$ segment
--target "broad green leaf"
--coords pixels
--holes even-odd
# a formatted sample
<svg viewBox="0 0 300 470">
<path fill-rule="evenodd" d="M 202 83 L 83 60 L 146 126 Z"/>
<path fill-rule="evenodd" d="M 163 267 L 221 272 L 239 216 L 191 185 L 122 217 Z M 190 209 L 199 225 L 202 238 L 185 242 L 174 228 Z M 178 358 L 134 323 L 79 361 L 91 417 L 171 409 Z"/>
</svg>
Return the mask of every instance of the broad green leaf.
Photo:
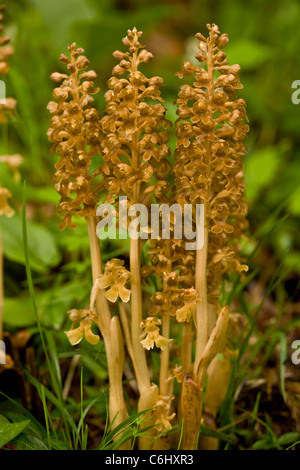
<svg viewBox="0 0 300 470">
<path fill-rule="evenodd" d="M 300 187 L 297 188 L 297 189 L 292 195 L 288 204 L 288 209 L 291 214 L 298 217 L 300 216 Z M 299 185 L 299 180 L 298 183 Z"/>
<path fill-rule="evenodd" d="M 35 314 L 33 310 L 32 305 L 31 298 L 28 296 L 24 297 L 14 298 L 5 298 L 4 303 L 4 321 L 7 326 L 17 328 L 28 327 L 34 325 L 36 322 Z"/>
<path fill-rule="evenodd" d="M 43 325 L 56 329 L 60 328 L 62 324 L 67 318 L 67 313 L 74 305 L 74 301 L 79 298 L 83 298 L 89 290 L 89 286 L 88 283 L 77 280 L 63 285 L 60 283 L 51 289 L 44 293 L 44 297 L 39 309 L 41 312 L 41 321 Z"/>
<path fill-rule="evenodd" d="M 279 150 L 276 146 L 271 147 L 265 147 L 256 151 L 248 156 L 245 160 L 245 170 L 246 192 L 248 199 L 252 202 L 257 199 L 260 194 L 261 190 L 270 185 L 278 172 L 281 161 L 281 156 Z"/>
<path fill-rule="evenodd" d="M 33 435 L 25 433 L 23 433 L 13 440 L 13 444 L 19 449 L 17 450 L 48 450 L 48 448 L 44 442 L 37 437 Z"/>
<path fill-rule="evenodd" d="M 60 260 L 60 255 L 54 237 L 48 229 L 35 223 L 27 221 L 29 252 L 32 269 L 42 273 L 46 271 L 49 268 L 57 265 Z M 16 213 L 11 219 L 4 216 L 0 216 L 0 228 L 2 232 L 3 246 L 4 255 L 9 259 L 20 264 L 25 264 L 25 260 L 22 233 L 22 226 L 21 217 Z"/>
<path fill-rule="evenodd" d="M 3 396 L 8 400 L 1 403 L 0 408 L 0 413 L 4 412 L 2 413 L 13 421 L 22 421 L 25 416 L 30 420 L 30 425 L 29 429 L 35 434 L 41 438 L 44 434 L 45 430 L 41 423 L 27 410 L 17 401 L 4 394 L 3 392 L 0 392 L 2 397 Z M 17 415 L 22 419 L 16 419 Z M 21 413 L 18 413 L 14 410 L 17 410 Z M 1 413 L 0 416 L 1 418 Z"/>
<path fill-rule="evenodd" d="M 270 449 L 272 447 L 272 443 L 270 441 L 266 440 L 259 440 L 255 442 L 252 447 L 253 450 L 257 450 Z"/>
<path fill-rule="evenodd" d="M 5 417 L 1 416 L 0 417 L 0 448 L 1 448 L 6 444 L 10 442 L 17 436 L 30 424 L 30 420 L 25 420 L 15 423 L 10 423 Z"/>
<path fill-rule="evenodd" d="M 278 438 L 278 442 L 281 446 L 285 446 L 296 442 L 300 439 L 300 434 L 296 432 L 290 432 L 282 435 Z"/>
<path fill-rule="evenodd" d="M 74 306 L 74 302 L 79 298 L 83 298 L 87 291 L 83 282 L 76 281 L 63 285 L 59 284 L 53 288 L 41 292 L 35 290 L 35 295 L 38 312 L 41 322 L 43 326 L 58 329 L 67 318 L 67 312 Z M 7 326 L 14 327 L 27 327 L 36 324 L 36 319 L 32 305 L 32 301 L 30 297 L 25 295 L 14 298 L 5 298 L 4 303 L 4 320 Z"/>
</svg>

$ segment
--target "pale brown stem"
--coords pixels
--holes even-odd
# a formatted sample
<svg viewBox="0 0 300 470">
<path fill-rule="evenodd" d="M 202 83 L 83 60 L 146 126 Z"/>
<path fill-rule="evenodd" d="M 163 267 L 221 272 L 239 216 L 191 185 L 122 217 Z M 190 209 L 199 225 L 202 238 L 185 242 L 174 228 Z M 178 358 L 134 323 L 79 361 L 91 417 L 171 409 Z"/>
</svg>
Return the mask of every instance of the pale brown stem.
<svg viewBox="0 0 300 470">
<path fill-rule="evenodd" d="M 196 349 L 194 367 L 194 374 L 196 374 L 198 369 L 200 360 L 209 337 L 209 318 L 207 298 L 207 258 L 208 254 L 209 218 L 210 202 L 205 199 L 201 200 L 202 205 L 204 219 L 203 244 L 196 254 L 195 283 L 196 291 L 198 295 L 198 300 L 196 310 Z M 211 106 L 213 90 L 213 76 L 214 72 L 213 65 L 213 44 L 211 39 L 208 44 L 207 64 L 207 68 L 210 79 L 210 83 L 207 88 L 208 108 L 208 112 Z M 211 161 L 212 153 L 210 140 L 206 138 L 205 147 L 205 154 L 206 164 L 208 168 L 208 182 L 211 176 Z M 208 198 L 210 197 L 210 185 L 209 183 Z M 201 226 L 199 230 L 202 230 Z"/>
<path fill-rule="evenodd" d="M 103 337 L 105 345 L 108 365 L 109 387 L 109 412 L 110 422 L 114 419 L 113 426 L 114 427 L 121 423 L 128 415 L 123 394 L 123 389 L 122 378 L 124 362 L 124 346 L 118 318 L 116 317 L 111 318 L 110 307 L 102 289 L 98 289 L 96 297 L 96 304 L 98 313 L 98 317 L 95 321 Z M 94 286 L 98 277 L 103 273 L 102 266 L 102 260 L 99 240 L 96 233 L 96 218 L 92 216 L 86 216 L 90 244 L 93 284 Z M 80 104 L 79 87 L 77 71 L 72 74 L 73 95 L 74 99 Z M 129 443 L 125 443 L 121 449 L 128 449 Z M 72 54 L 71 61 L 75 66 L 75 59 Z"/>
<path fill-rule="evenodd" d="M 215 305 L 208 303 L 208 335 L 210 336 L 211 333 L 215 325 L 217 318 L 217 309 L 216 305 Z"/>
<path fill-rule="evenodd" d="M 204 383 L 207 372 L 208 367 L 212 360 L 221 349 L 223 345 L 228 325 L 229 317 L 229 307 L 224 307 L 220 312 L 217 319 L 216 324 L 211 334 L 203 352 L 196 375 L 200 389 L 204 389 Z"/>
<path fill-rule="evenodd" d="M 124 348 L 124 344 L 120 325 L 118 316 L 114 316 L 111 321 L 110 330 L 110 348 L 107 360 L 108 360 L 109 380 L 110 384 L 109 391 L 109 404 L 110 416 L 112 420 L 116 416 L 113 428 L 125 420 L 128 416 L 123 394 L 123 385 L 122 380 L 125 357 Z"/>
<path fill-rule="evenodd" d="M 93 283 L 95 283 L 98 277 L 103 273 L 102 264 L 102 259 L 100 247 L 99 240 L 96 233 L 96 219 L 92 216 L 88 216 L 86 219 L 87 223 L 90 245 L 91 259 L 92 271 Z M 98 314 L 97 324 L 99 324 L 99 328 L 102 335 L 105 341 L 105 337 L 109 337 L 109 332 L 111 316 L 109 307 L 108 302 L 104 294 L 103 290 L 99 289 L 97 294 L 96 301 L 97 308 Z"/>
<path fill-rule="evenodd" d="M 119 310 L 120 318 L 123 330 L 128 352 L 133 365 L 134 369 L 136 369 L 135 361 L 133 353 L 132 343 L 130 333 L 130 329 L 126 312 L 125 308 L 122 302 L 119 302 L 118 307 L 119 305 Z"/>
<path fill-rule="evenodd" d="M 75 371 L 77 367 L 81 356 L 79 355 L 75 355 L 72 359 L 65 382 L 62 395 L 63 401 L 66 401 L 67 397 L 68 397 L 71 386 Z"/>
<path fill-rule="evenodd" d="M 141 263 L 141 259 L 140 238 L 136 239 L 130 238 L 130 263 L 131 285 L 131 336 L 132 350 L 134 361 L 135 373 L 140 395 L 138 406 L 138 411 L 143 411 L 154 407 L 158 399 L 158 387 L 151 384 L 149 370 L 147 364 L 145 351 L 140 342 L 141 330 L 141 323 L 143 318 L 142 311 Z M 139 169 L 140 163 L 139 155 L 137 149 L 140 132 L 137 120 L 135 118 L 135 128 L 138 130 L 133 134 L 131 148 L 131 160 L 132 168 L 136 170 Z M 133 203 L 140 203 L 140 183 L 138 180 L 133 186 Z M 143 449 L 149 444 L 149 440 L 154 431 L 150 430 L 147 435 L 150 437 L 142 436 L 139 439 L 139 448 Z M 144 416 L 147 420 L 142 427 L 154 424 L 155 412 L 153 411 Z M 132 73 L 136 73 L 138 65 L 137 52 L 134 51 L 131 66 Z M 138 107 L 138 89 L 135 98 L 135 106 Z"/>
<path fill-rule="evenodd" d="M 139 240 L 130 239 L 130 262 L 131 284 L 131 331 L 132 349 L 134 360 L 136 376 L 140 392 L 143 393 L 143 390 L 150 387 L 150 380 L 149 371 L 147 365 L 145 351 L 140 342 L 142 315 L 142 302 L 141 279 L 140 253 Z"/>
<path fill-rule="evenodd" d="M 181 409 L 183 421 L 183 435 L 181 447 L 181 450 L 195 450 L 197 437 L 200 428 L 202 413 L 202 391 L 194 380 L 187 374 L 184 379 L 182 384 L 181 399 Z"/>
<path fill-rule="evenodd" d="M 191 323 L 183 323 L 182 328 L 181 352 L 181 362 L 183 370 L 186 374 L 192 370 L 192 340 L 193 336 L 192 331 L 192 327 Z"/>
<path fill-rule="evenodd" d="M 131 285 L 131 332 L 132 350 L 134 358 L 134 362 L 137 382 L 141 395 L 145 389 L 149 389 L 151 385 L 149 371 L 147 365 L 145 351 L 140 342 L 141 330 L 140 326 L 143 318 L 142 313 L 142 299 L 141 274 L 140 238 L 134 239 L 130 238 L 130 263 Z M 139 168 L 140 162 L 137 147 L 140 132 L 137 121 L 135 119 L 135 127 L 137 130 L 133 136 L 131 148 L 131 159 L 132 167 L 135 171 Z M 140 182 L 138 181 L 133 184 L 133 203 L 140 203 Z M 132 60 L 132 73 L 136 73 L 138 65 L 137 52 L 134 52 Z M 136 108 L 138 105 L 138 95 L 136 92 L 135 102 Z"/>
<path fill-rule="evenodd" d="M 160 354 L 161 359 L 160 370 L 160 395 L 165 396 L 169 396 L 170 387 L 168 379 L 169 377 L 169 345 Z M 170 333 L 170 318 L 169 314 L 165 314 L 162 320 L 162 336 L 169 339 Z"/>
<path fill-rule="evenodd" d="M 161 361 L 160 368 L 160 394 L 163 396 L 169 396 L 170 392 L 170 388 L 168 380 L 169 376 L 169 359 L 170 351 L 168 345 L 160 354 Z M 169 339 L 170 335 L 170 317 L 169 312 L 163 316 L 162 323 L 162 336 Z M 168 260 L 166 269 L 167 273 L 172 271 L 172 262 L 171 257 L 172 253 L 171 251 L 171 247 L 169 243 L 167 243 L 165 248 L 166 256 Z M 165 292 L 168 290 L 168 286 L 166 280 L 164 280 L 163 285 L 163 289 Z"/>
<path fill-rule="evenodd" d="M 155 385 L 151 385 L 149 370 L 147 364 L 145 351 L 140 342 L 142 315 L 142 299 L 141 274 L 140 240 L 130 239 L 130 262 L 131 284 L 131 336 L 132 352 L 134 360 L 133 365 L 135 369 L 135 373 L 140 395 L 138 406 L 138 411 L 143 411 L 155 407 L 158 400 L 158 387 Z M 154 429 L 147 431 L 147 436 L 143 434 L 139 439 L 139 449 L 142 450 L 148 446 L 154 433 Z M 146 421 L 140 426 L 143 428 L 154 424 L 155 420 L 155 409 L 145 415 Z M 136 183 L 134 190 L 134 200 L 139 202 L 139 183 Z"/>
<path fill-rule="evenodd" d="M 113 426 L 114 427 L 121 423 L 128 416 L 125 402 L 123 392 L 122 376 L 124 361 L 124 347 L 119 322 L 117 317 L 111 318 L 108 302 L 102 289 L 99 289 L 97 293 L 96 302 L 98 312 L 98 316 L 96 322 L 103 337 L 105 345 L 108 365 L 109 386 L 109 408 L 110 422 L 116 417 Z M 86 219 L 87 223 L 90 243 L 93 283 L 95 283 L 97 279 L 102 273 L 102 260 L 99 240 L 96 233 L 96 218 L 89 215 Z M 129 444 L 124 443 L 124 449 L 128 448 Z"/>
<path fill-rule="evenodd" d="M 204 203 L 204 229 L 203 233 L 204 237 L 202 249 L 197 250 L 196 257 L 195 286 L 198 297 L 198 301 L 196 307 L 196 347 L 194 367 L 194 374 L 198 369 L 199 363 L 206 344 L 208 339 L 208 316 L 207 293 L 207 254 L 208 248 L 207 205 Z"/>
</svg>

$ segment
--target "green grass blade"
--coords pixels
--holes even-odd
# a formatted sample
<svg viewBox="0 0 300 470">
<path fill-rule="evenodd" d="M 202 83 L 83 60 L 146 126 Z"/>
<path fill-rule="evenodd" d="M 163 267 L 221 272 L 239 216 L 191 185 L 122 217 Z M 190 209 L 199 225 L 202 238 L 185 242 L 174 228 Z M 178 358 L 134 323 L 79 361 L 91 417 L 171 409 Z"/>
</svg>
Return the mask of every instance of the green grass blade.
<svg viewBox="0 0 300 470">
<path fill-rule="evenodd" d="M 47 434 L 48 446 L 49 450 L 51 450 L 51 442 L 49 425 L 48 412 L 46 401 L 45 392 L 45 388 L 42 384 L 41 387 L 41 396 L 44 413 L 46 430 Z"/>
</svg>

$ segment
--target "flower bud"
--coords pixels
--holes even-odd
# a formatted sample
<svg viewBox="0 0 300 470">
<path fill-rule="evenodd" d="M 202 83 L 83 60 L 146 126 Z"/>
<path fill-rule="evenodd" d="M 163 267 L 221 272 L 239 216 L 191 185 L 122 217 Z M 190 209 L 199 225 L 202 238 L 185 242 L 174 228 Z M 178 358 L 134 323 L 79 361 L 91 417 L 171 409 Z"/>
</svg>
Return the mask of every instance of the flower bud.
<svg viewBox="0 0 300 470">
<path fill-rule="evenodd" d="M 126 71 L 121 67 L 119 66 L 121 65 L 116 65 L 113 69 L 112 73 L 114 73 L 112 74 L 118 77 L 121 77 L 125 75 Z"/>
<path fill-rule="evenodd" d="M 221 35 L 218 42 L 218 47 L 221 48 L 225 47 L 228 44 L 229 40 L 228 35 L 225 33 Z"/>
<path fill-rule="evenodd" d="M 51 74 L 50 78 L 57 83 L 59 83 L 63 80 L 68 78 L 69 77 L 65 74 L 63 74 L 56 72 L 55 72 Z"/>
<path fill-rule="evenodd" d="M 138 58 L 140 62 L 142 62 L 146 63 L 152 60 L 153 58 L 153 54 L 144 49 L 139 53 Z"/>
<path fill-rule="evenodd" d="M 116 50 L 116 52 L 115 50 L 113 54 L 112 54 L 115 59 L 120 60 L 121 60 L 127 57 L 127 54 L 118 50 Z"/>
</svg>

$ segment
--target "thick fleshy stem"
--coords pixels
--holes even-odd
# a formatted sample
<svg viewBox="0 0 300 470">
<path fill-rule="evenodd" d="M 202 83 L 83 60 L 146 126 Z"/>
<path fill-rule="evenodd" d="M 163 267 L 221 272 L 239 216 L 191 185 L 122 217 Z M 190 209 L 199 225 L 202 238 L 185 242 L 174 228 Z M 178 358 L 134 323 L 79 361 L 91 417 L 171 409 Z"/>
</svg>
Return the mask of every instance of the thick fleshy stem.
<svg viewBox="0 0 300 470">
<path fill-rule="evenodd" d="M 196 373 L 200 360 L 202 354 L 206 345 L 209 335 L 209 316 L 207 296 L 207 269 L 209 226 L 209 203 L 207 200 L 201 199 L 202 206 L 204 210 L 203 219 L 204 226 L 203 235 L 203 244 L 201 249 L 197 250 L 196 257 L 195 280 L 195 285 L 199 300 L 196 307 L 196 349 L 194 367 L 194 373 Z M 213 62 L 213 45 L 210 35 L 210 40 L 207 44 L 207 70 L 209 77 L 209 84 L 207 87 L 207 103 L 208 111 L 212 104 L 213 82 L 214 77 Z M 206 163 L 209 176 L 211 171 L 211 160 L 212 156 L 211 143 L 206 137 L 205 146 Z M 210 195 L 210 190 L 208 190 L 208 198 Z"/>
<path fill-rule="evenodd" d="M 123 385 L 122 381 L 124 362 L 124 345 L 119 320 L 115 315 L 112 319 L 107 299 L 106 299 L 102 289 L 99 289 L 96 297 L 96 304 L 98 312 L 96 323 L 103 337 L 105 345 L 108 365 L 109 387 L 109 412 L 110 422 L 113 422 L 113 428 L 126 419 L 128 415 L 123 393 Z M 96 232 L 96 218 L 89 215 L 86 219 L 87 223 L 90 245 L 93 281 L 94 284 L 98 277 L 103 274 L 102 265 L 102 259 L 100 245 Z M 130 442 L 125 442 L 119 449 L 126 450 L 130 448 Z"/>
</svg>

